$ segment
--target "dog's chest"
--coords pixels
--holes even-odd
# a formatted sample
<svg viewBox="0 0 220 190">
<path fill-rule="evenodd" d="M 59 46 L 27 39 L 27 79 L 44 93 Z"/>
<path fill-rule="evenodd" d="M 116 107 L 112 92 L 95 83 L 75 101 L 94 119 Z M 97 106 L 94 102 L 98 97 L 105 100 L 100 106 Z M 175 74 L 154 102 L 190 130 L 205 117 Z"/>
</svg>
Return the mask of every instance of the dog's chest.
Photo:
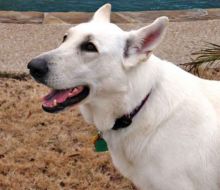
<svg viewBox="0 0 220 190">
<path fill-rule="evenodd" d="M 135 142 L 131 143 L 119 144 L 115 143 L 116 141 L 119 142 L 121 141 L 117 139 L 110 145 L 109 144 L 110 153 L 114 165 L 119 171 L 123 176 L 131 180 L 135 185 L 137 187 L 142 190 L 143 190 L 147 189 L 152 190 L 156 189 L 154 180 L 155 180 L 155 175 L 159 177 L 160 173 L 160 169 L 158 168 L 159 164 L 154 164 L 158 161 L 156 160 L 148 159 L 145 154 L 136 147 L 135 149 Z"/>
<path fill-rule="evenodd" d="M 146 150 L 145 152 L 146 147 L 143 147 L 143 140 L 141 140 L 141 137 L 137 139 L 138 138 L 132 137 L 126 137 L 122 134 L 116 132 L 110 133 L 104 135 L 104 137 L 107 141 L 111 157 L 115 167 L 120 171 L 120 173 L 129 179 L 133 181 L 133 182 L 137 187 L 141 187 L 144 184 L 146 188 L 146 185 L 150 187 L 151 182 L 147 179 L 151 178 L 147 176 L 155 176 L 156 174 L 150 175 L 152 174 L 151 170 L 152 168 L 148 170 L 148 166 L 152 167 L 153 166 L 158 165 L 156 164 L 152 164 L 151 162 L 146 155 Z M 158 171 L 156 169 L 152 172 Z M 145 163 L 150 163 L 146 165 Z M 146 138 L 145 136 L 145 140 L 147 140 Z"/>
</svg>

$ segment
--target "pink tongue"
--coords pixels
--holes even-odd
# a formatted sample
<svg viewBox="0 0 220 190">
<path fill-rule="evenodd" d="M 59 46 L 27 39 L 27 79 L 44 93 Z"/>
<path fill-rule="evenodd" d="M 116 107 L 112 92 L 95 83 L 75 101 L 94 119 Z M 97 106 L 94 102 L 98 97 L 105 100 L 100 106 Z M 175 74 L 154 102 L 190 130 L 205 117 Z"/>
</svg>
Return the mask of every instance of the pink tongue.
<svg viewBox="0 0 220 190">
<path fill-rule="evenodd" d="M 52 90 L 48 95 L 43 98 L 43 105 L 47 107 L 51 107 L 56 106 L 57 103 L 61 103 L 66 101 L 68 97 L 69 98 L 75 96 L 80 93 L 83 89 L 83 86 L 80 86 L 72 89 L 64 90 Z"/>
</svg>

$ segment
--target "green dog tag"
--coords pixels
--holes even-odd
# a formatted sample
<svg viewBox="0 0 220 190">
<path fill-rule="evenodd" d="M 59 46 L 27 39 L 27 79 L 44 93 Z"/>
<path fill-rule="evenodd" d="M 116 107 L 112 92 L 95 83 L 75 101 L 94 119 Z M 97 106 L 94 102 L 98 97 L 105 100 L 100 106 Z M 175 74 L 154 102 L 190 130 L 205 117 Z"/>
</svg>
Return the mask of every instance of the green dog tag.
<svg viewBox="0 0 220 190">
<path fill-rule="evenodd" d="M 95 150 L 97 152 L 103 152 L 108 151 L 108 147 L 106 141 L 101 137 L 100 133 L 98 133 L 94 142 Z"/>
</svg>

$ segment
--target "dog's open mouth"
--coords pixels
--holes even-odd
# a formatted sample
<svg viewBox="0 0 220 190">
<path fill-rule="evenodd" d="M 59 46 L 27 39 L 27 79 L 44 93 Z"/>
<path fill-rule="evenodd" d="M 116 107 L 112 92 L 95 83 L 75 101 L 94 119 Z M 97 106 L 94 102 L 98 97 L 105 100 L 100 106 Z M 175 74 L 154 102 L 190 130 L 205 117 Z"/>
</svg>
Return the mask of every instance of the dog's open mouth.
<svg viewBox="0 0 220 190">
<path fill-rule="evenodd" d="M 54 113 L 60 111 L 69 106 L 75 105 L 76 104 L 80 102 L 84 99 L 89 95 L 89 88 L 90 87 L 81 85 L 70 89 L 60 90 L 52 90 L 49 94 L 44 97 L 43 98 L 43 103 L 42 108 L 47 112 Z"/>
</svg>

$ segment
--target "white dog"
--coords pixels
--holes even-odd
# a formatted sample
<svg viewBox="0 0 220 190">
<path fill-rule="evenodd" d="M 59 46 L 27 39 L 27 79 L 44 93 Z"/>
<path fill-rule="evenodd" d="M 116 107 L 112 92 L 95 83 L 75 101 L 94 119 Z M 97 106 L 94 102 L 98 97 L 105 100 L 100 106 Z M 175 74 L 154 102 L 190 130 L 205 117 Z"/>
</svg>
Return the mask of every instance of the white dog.
<svg viewBox="0 0 220 190">
<path fill-rule="evenodd" d="M 220 138 L 219 134 L 220 128 L 219 124 L 220 108 L 220 82 L 200 79 L 182 70 L 173 64 L 155 57 L 152 53 L 164 37 L 168 21 L 168 17 L 160 17 L 151 24 L 138 30 L 127 32 L 122 30 L 114 24 L 110 23 L 110 13 L 111 5 L 106 4 L 97 11 L 90 22 L 80 24 L 72 28 L 65 34 L 63 43 L 58 48 L 40 55 L 31 61 L 28 65 L 31 75 L 38 81 L 54 89 L 51 93 L 44 98 L 43 109 L 49 112 L 57 112 L 71 105 L 80 104 L 80 109 L 86 121 L 95 125 L 107 143 L 114 165 L 123 175 L 131 180 L 140 190 L 220 190 Z"/>
</svg>

